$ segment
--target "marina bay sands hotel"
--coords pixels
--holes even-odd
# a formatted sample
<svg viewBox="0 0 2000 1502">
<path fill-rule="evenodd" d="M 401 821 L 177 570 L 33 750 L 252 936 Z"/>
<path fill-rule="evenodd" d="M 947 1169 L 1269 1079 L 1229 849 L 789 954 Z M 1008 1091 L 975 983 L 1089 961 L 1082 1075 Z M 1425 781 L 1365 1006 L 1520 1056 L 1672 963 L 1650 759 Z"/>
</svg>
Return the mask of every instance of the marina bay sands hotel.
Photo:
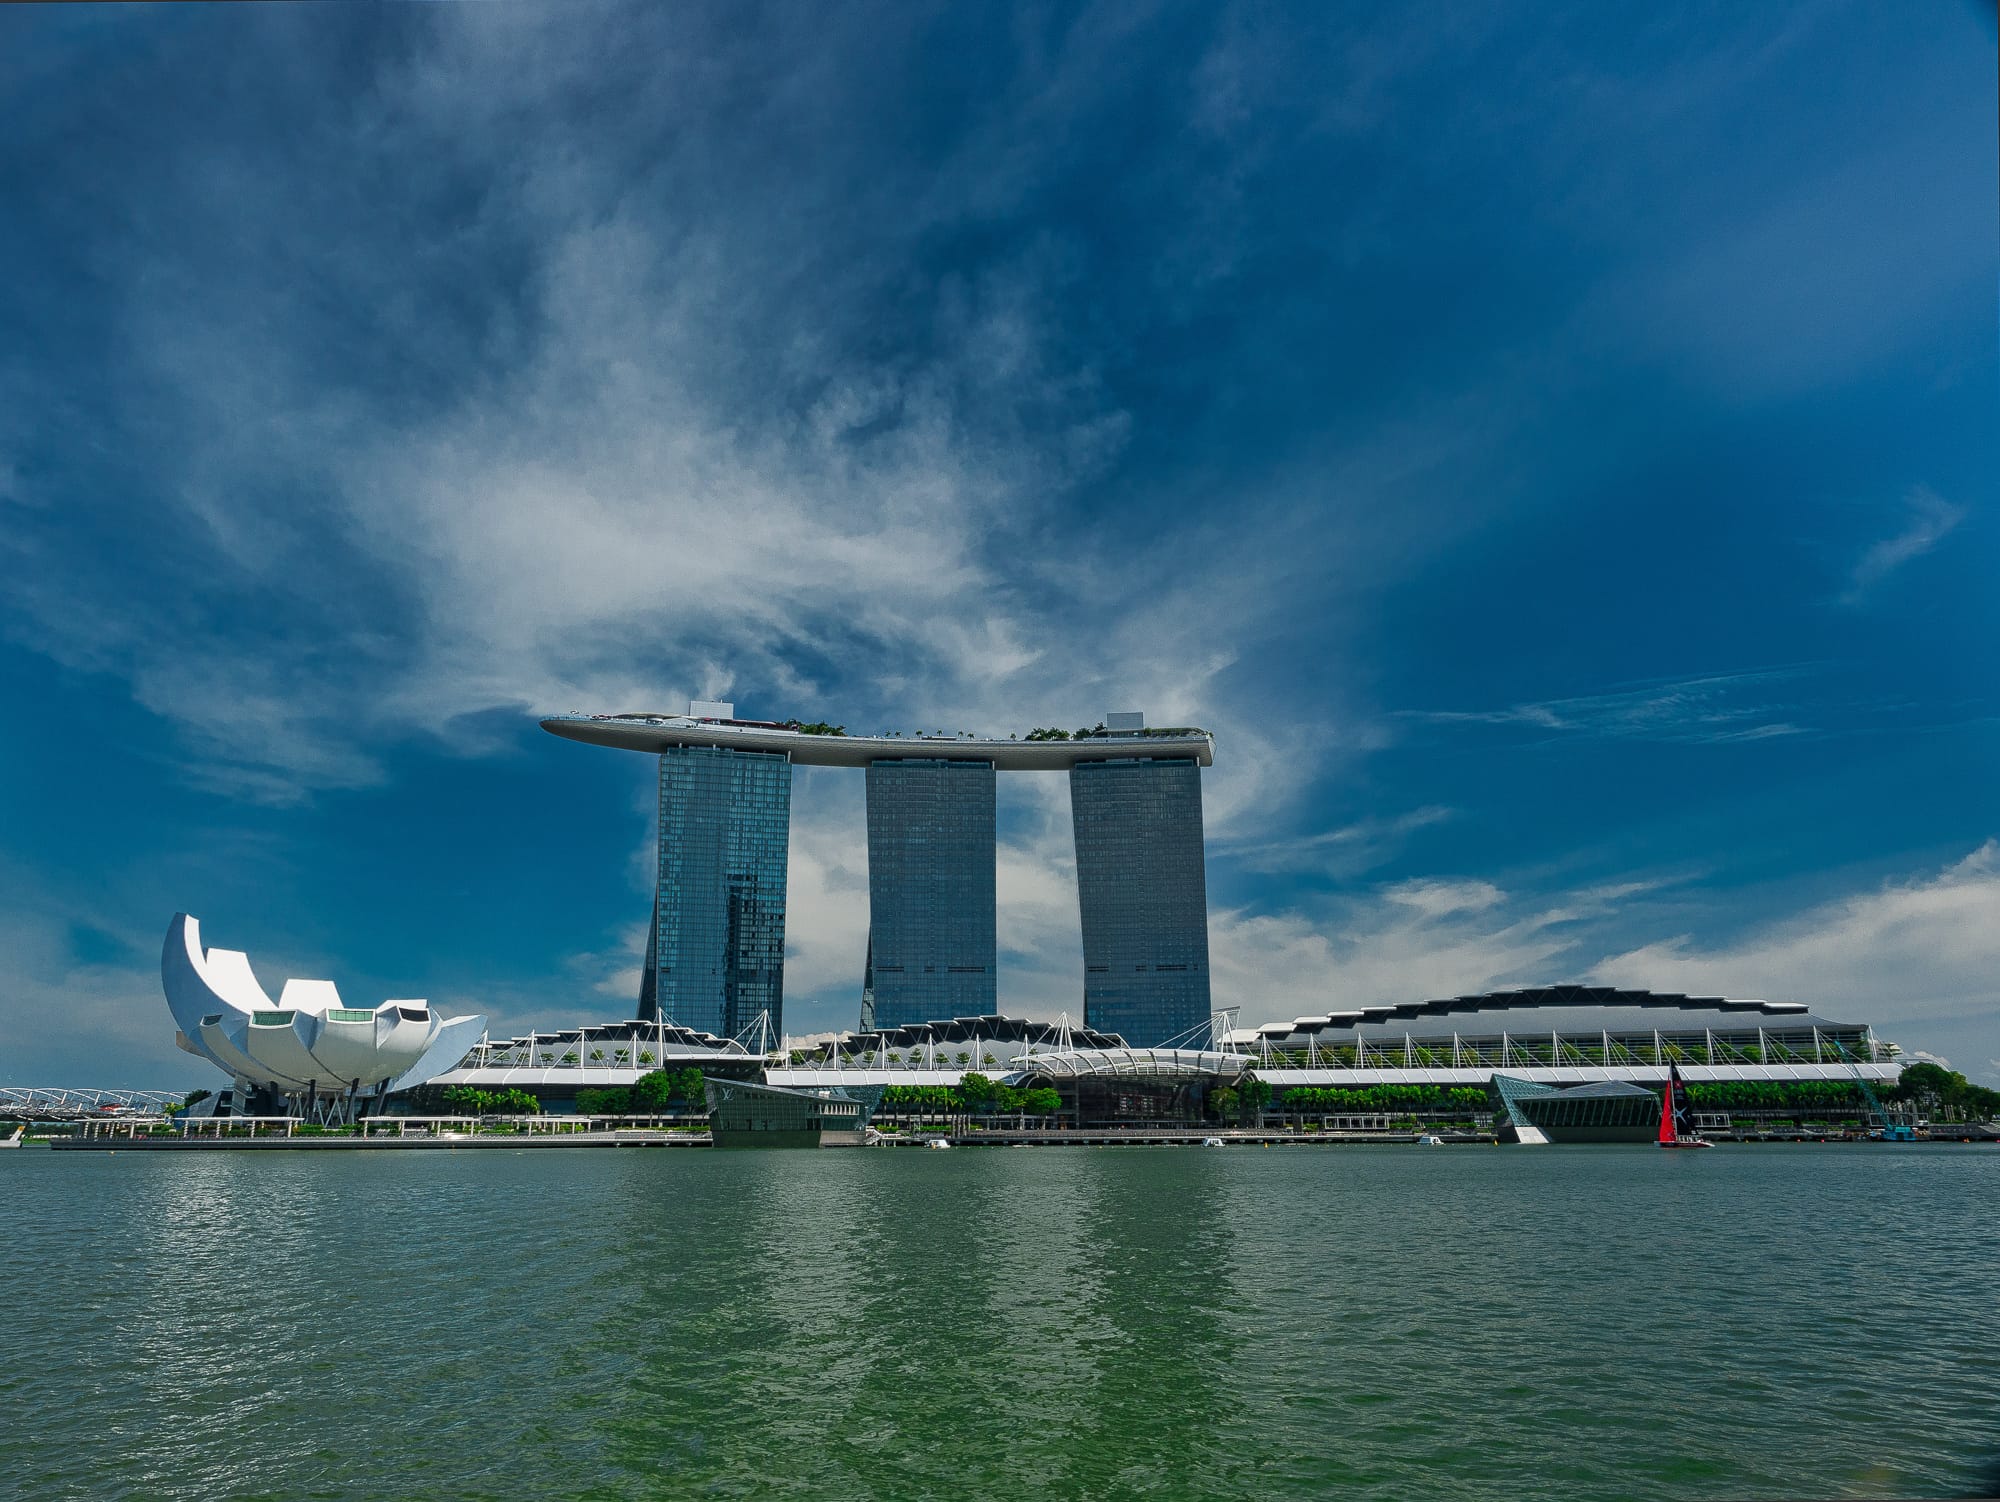
<svg viewBox="0 0 2000 1502">
<path fill-rule="evenodd" d="M 942 735 L 852 737 L 834 726 L 738 720 L 731 704 L 695 702 L 687 715 L 565 715 L 542 720 L 543 728 L 564 738 L 656 755 L 660 766 L 657 882 L 639 1014 L 731 1037 L 766 1013 L 781 1033 L 791 773 L 794 764 L 862 768 L 866 778 L 870 924 L 860 1023 L 864 1029 L 996 1013 L 996 772 L 1067 771 L 1070 783 L 1084 960 L 1086 1024 L 1137 1046 L 1156 1046 L 1208 1022 L 1210 1002 L 1200 769 L 1212 764 L 1212 736 L 1194 728 L 1147 729 L 1140 714 L 1115 714 L 1087 732 L 1037 731 L 1018 741 Z"/>
</svg>

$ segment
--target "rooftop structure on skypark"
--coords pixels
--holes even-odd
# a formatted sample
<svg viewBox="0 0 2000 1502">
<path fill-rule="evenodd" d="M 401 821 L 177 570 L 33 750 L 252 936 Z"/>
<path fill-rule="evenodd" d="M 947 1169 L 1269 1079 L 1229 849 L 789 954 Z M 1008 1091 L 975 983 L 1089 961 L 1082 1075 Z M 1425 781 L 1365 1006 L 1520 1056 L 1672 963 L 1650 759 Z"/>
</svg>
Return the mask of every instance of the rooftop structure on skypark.
<svg viewBox="0 0 2000 1502">
<path fill-rule="evenodd" d="M 1105 724 L 1082 732 L 1028 732 L 1030 738 L 915 732 L 908 734 L 854 735 L 839 727 L 734 718 L 732 704 L 695 702 L 687 715 L 644 713 L 549 716 L 539 722 L 551 734 L 585 743 L 654 754 L 682 746 L 782 754 L 795 765 L 864 768 L 883 758 L 987 762 L 999 771 L 1060 771 L 1082 762 L 1169 756 L 1190 758 L 1203 768 L 1213 764 L 1213 736 L 1196 727 L 1155 728 L 1126 724 L 1138 715 L 1107 715 Z"/>
<path fill-rule="evenodd" d="M 540 722 L 552 735 L 659 757 L 657 878 L 638 1015 L 733 1037 L 759 1017 L 782 1033 L 788 835 L 793 764 L 865 769 L 871 917 L 859 1006 L 862 1029 L 900 1026 L 997 1007 L 995 773 L 1066 770 L 1071 786 L 1088 1025 L 1152 1047 L 1207 1023 L 1210 999 L 1200 771 L 1213 762 L 1213 737 L 1196 727 L 1148 728 L 1139 712 L 1113 714 L 1083 730 L 1038 729 L 1004 739 L 945 733 L 849 735 L 841 725 L 739 719 L 732 704 L 694 702 L 686 714 L 561 715 Z"/>
<path fill-rule="evenodd" d="M 289 979 L 274 1003 L 253 974 L 246 953 L 202 946 L 198 919 L 177 913 L 169 927 L 162 954 L 162 983 L 181 1049 L 210 1061 L 232 1078 L 234 1089 L 211 1098 L 231 1108 L 241 1100 L 263 1114 L 306 1114 L 328 1119 L 350 1118 L 366 1095 L 379 1096 L 426 1081 L 451 1068 L 482 1037 L 487 1021 L 482 1015 L 441 1018 L 423 1000 L 392 1000 L 361 1008 L 346 1004 L 331 981 Z"/>
</svg>

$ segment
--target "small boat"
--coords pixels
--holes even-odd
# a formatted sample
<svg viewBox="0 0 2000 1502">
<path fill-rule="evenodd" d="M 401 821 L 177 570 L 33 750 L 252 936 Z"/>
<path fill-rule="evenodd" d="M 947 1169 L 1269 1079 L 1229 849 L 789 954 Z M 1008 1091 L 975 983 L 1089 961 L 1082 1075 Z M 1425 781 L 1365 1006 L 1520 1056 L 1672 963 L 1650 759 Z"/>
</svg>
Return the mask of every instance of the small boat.
<svg viewBox="0 0 2000 1502">
<path fill-rule="evenodd" d="M 1426 1133 L 1418 1136 L 1415 1140 L 1416 1145 L 1433 1146 L 1439 1146 L 1446 1145 L 1443 1138 L 1439 1135 Z"/>
<path fill-rule="evenodd" d="M 1203 1139 L 1199 1146 L 1206 1148 L 1218 1148 L 1224 1146 L 1223 1138 L 1211 1136 Z"/>
<path fill-rule="evenodd" d="M 1680 1077 L 1677 1065 L 1670 1065 L 1670 1075 L 1662 1102 L 1662 1109 L 1658 1132 L 1658 1145 L 1663 1148 L 1707 1148 L 1714 1145 L 1699 1135 L 1693 1128 L 1692 1107 L 1685 1083 Z"/>
<path fill-rule="evenodd" d="M 929 1140 L 926 1144 L 927 1148 L 935 1150 L 946 1150 L 952 1148 L 952 1143 L 947 1139 L 940 1137 Z"/>
<path fill-rule="evenodd" d="M 0 1149 L 21 1147 L 24 1139 L 25 1129 L 25 1124 L 17 1126 L 11 1135 L 0 1139 Z"/>
</svg>

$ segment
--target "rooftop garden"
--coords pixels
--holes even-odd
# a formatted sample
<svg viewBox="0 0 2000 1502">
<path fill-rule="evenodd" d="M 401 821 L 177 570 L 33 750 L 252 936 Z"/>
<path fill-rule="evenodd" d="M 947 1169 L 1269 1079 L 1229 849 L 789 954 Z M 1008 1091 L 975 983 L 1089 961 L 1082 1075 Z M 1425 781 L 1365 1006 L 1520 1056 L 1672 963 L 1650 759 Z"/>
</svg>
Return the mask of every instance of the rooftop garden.
<svg viewBox="0 0 2000 1502">
<path fill-rule="evenodd" d="M 1021 735 L 1009 735 L 1008 739 L 1030 742 L 1067 741 L 1129 736 L 1171 738 L 1206 735 L 1208 731 L 1194 726 L 1146 727 L 1135 730 L 1110 731 L 1102 723 L 1072 731 L 1055 727 L 1039 727 Z M 805 735 L 845 737 L 850 734 L 846 726 L 820 721 L 806 722 L 795 719 L 773 722 L 733 719 L 710 721 L 715 724 L 754 729 L 775 729 Z M 951 731 L 922 729 L 910 731 L 897 729 L 878 732 L 878 738 L 947 739 L 980 740 L 984 738 L 968 730 Z M 664 712 L 592 715 L 592 719 L 653 721 L 686 718 Z"/>
<path fill-rule="evenodd" d="M 1148 727 L 1133 731 L 1112 731 L 1101 724 L 1072 731 L 1057 728 L 1035 728 L 1024 735 L 1010 734 L 1007 739 L 1029 742 L 1068 741 L 1131 736 L 1158 737 L 1181 737 L 1209 734 L 1199 727 Z M 922 729 L 912 730 L 892 729 L 878 732 L 878 738 L 907 738 L 923 740 L 961 740 L 986 741 L 990 739 L 969 730 Z M 813 732 L 813 727 L 788 723 L 783 728 Z M 846 734 L 844 728 L 836 728 L 818 733 Z"/>
<path fill-rule="evenodd" d="M 1082 728 L 1072 732 L 1057 728 L 1036 728 L 1021 738 L 1027 741 L 1068 741 L 1101 737 L 1135 735 L 1149 737 L 1179 737 L 1208 734 L 1199 727 L 1147 727 L 1132 731 L 1109 732 L 1102 723 L 1092 727 Z"/>
</svg>

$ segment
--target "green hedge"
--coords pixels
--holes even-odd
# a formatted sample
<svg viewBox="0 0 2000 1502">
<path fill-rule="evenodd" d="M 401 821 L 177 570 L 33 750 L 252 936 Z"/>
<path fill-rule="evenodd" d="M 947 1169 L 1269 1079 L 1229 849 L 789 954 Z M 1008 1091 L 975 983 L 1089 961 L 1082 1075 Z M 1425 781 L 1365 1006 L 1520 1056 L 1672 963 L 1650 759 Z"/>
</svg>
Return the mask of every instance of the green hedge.
<svg viewBox="0 0 2000 1502">
<path fill-rule="evenodd" d="M 884 1092 L 880 1106 L 887 1111 L 944 1114 L 1025 1114 L 1041 1116 L 1055 1115 L 1061 1108 L 1059 1092 L 1047 1087 L 1020 1089 L 993 1080 L 981 1073 L 967 1073 L 958 1085 L 889 1086 Z"/>
<path fill-rule="evenodd" d="M 1464 1086 L 1457 1087 L 1402 1085 L 1361 1087 L 1295 1087 L 1284 1091 L 1278 1102 L 1279 1109 L 1296 1113 L 1328 1114 L 1339 1113 L 1441 1111 L 1485 1111 L 1493 1108 L 1490 1094 L 1484 1087 Z"/>
<path fill-rule="evenodd" d="M 706 1112 L 705 1081 L 701 1070 L 690 1067 L 678 1070 L 655 1070 L 641 1076 L 629 1087 L 589 1087 L 578 1090 L 576 1099 L 578 1112 L 588 1115 L 661 1115 L 679 1112 L 698 1114 Z"/>
<path fill-rule="evenodd" d="M 1802 1111 L 1865 1110 L 1868 1104 L 1856 1083 L 1845 1081 L 1734 1081 L 1711 1083 L 1687 1083 L 1690 1101 L 1698 1108 L 1717 1110 L 1757 1109 Z"/>
<path fill-rule="evenodd" d="M 490 1091 L 467 1086 L 454 1086 L 443 1089 L 441 1103 L 445 1111 L 452 1114 L 475 1115 L 520 1115 L 539 1114 L 542 1108 L 537 1096 L 518 1088 Z"/>
</svg>

